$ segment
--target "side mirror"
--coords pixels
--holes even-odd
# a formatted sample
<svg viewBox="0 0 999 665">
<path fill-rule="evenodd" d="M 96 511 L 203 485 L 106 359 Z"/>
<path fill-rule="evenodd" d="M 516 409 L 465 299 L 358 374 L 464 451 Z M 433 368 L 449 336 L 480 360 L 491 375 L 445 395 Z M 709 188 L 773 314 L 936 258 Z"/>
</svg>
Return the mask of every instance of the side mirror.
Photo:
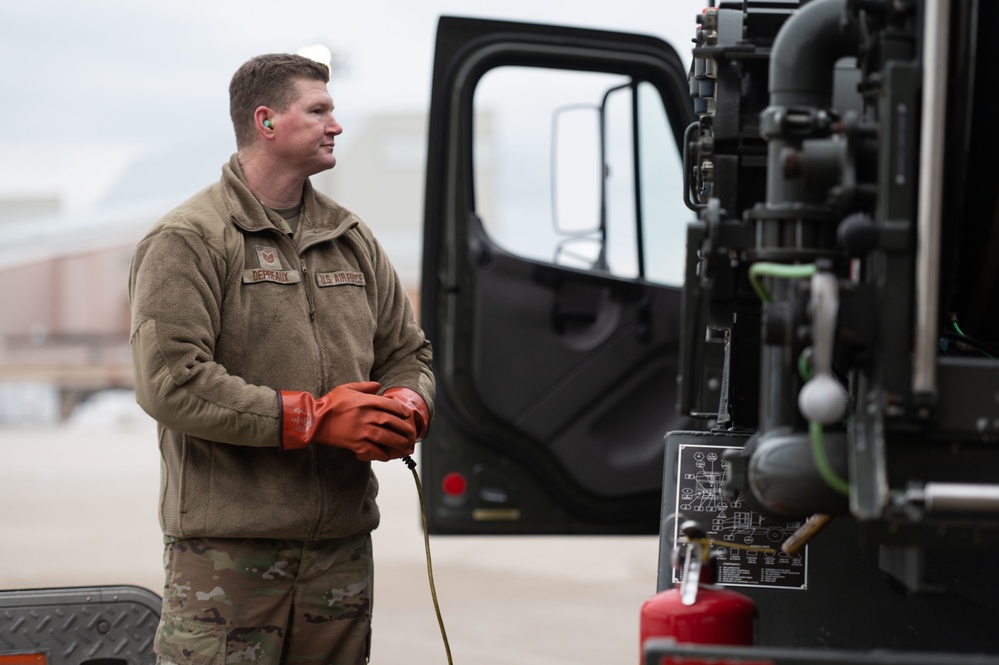
<svg viewBox="0 0 999 665">
<path fill-rule="evenodd" d="M 556 246 L 554 260 L 555 264 L 586 269 L 606 269 L 606 260 L 604 253 L 603 189 L 604 169 L 601 109 L 598 105 L 573 105 L 561 106 L 553 111 L 552 122 L 551 172 L 551 197 L 553 228 L 561 239 Z"/>
</svg>

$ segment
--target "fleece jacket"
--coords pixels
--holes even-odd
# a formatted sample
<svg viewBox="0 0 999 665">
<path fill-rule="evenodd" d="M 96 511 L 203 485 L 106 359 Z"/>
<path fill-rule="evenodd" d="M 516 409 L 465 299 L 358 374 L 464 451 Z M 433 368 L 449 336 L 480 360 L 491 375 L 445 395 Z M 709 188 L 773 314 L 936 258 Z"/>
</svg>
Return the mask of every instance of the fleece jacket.
<svg viewBox="0 0 999 665">
<path fill-rule="evenodd" d="M 360 462 L 347 450 L 314 442 L 302 450 L 280 451 L 281 413 L 278 391 L 307 391 L 317 397 L 346 382 L 378 381 L 384 389 L 403 386 L 419 393 L 433 414 L 435 393 L 430 344 L 416 323 L 411 302 L 382 247 L 359 218 L 305 183 L 299 227 L 294 236 L 282 231 L 246 185 L 235 154 L 219 180 L 166 214 L 139 243 L 133 256 L 129 284 L 132 319 L 130 339 L 134 363 L 137 401 L 157 422 L 161 462 L 160 523 L 168 537 L 222 537 L 314 540 L 343 537 L 372 530 L 378 525 L 377 482 L 369 462 Z"/>
</svg>

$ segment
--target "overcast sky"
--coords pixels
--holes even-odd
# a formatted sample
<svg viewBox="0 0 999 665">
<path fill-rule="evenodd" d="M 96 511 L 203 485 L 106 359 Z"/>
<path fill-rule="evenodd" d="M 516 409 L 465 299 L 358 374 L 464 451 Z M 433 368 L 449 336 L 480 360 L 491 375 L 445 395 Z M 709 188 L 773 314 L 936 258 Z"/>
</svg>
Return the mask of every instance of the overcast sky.
<svg viewBox="0 0 999 665">
<path fill-rule="evenodd" d="M 91 206 L 130 162 L 176 146 L 232 141 L 226 88 L 233 71 L 250 56 L 266 52 L 291 52 L 309 43 L 327 44 L 341 66 L 330 87 L 345 134 L 338 142 L 348 146 L 351 129 L 371 112 L 428 110 L 434 36 L 440 15 L 462 15 L 568 25 L 653 34 L 669 41 L 688 64 L 696 16 L 707 3 L 703 0 L 380 0 L 170 0 L 38 0 L 15 2 L 0 3 L 0 94 L 4 108 L 0 131 L 0 197 L 59 195 L 69 210 Z"/>
</svg>

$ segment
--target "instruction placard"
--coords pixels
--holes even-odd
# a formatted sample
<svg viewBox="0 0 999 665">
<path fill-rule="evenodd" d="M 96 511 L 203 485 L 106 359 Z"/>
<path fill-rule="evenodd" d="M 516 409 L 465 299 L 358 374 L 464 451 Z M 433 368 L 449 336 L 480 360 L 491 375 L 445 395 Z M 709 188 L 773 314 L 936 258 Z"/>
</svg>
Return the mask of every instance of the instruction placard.
<svg viewBox="0 0 999 665">
<path fill-rule="evenodd" d="M 722 492 L 730 465 L 723 458 L 725 452 L 739 450 L 735 447 L 695 444 L 680 444 L 678 449 L 676 511 L 683 516 L 674 524 L 674 540 L 678 535 L 679 524 L 685 519 L 695 520 L 708 532 L 718 565 L 718 582 L 723 585 L 802 589 L 807 588 L 807 546 L 793 557 L 781 551 L 781 544 L 802 525 L 801 521 L 776 522 L 748 508 L 740 495 L 729 502 Z"/>
</svg>

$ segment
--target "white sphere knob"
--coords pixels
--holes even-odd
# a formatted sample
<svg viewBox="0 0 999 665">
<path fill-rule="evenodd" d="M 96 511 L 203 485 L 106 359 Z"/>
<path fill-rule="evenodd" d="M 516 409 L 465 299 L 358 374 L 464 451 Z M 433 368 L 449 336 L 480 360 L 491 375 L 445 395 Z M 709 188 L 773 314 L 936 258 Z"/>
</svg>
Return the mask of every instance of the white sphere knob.
<svg viewBox="0 0 999 665">
<path fill-rule="evenodd" d="M 845 413 L 847 404 L 845 391 L 841 384 L 829 373 L 819 373 L 804 385 L 799 393 L 798 400 L 799 409 L 806 419 L 824 424 L 829 424 L 839 421 Z"/>
</svg>

